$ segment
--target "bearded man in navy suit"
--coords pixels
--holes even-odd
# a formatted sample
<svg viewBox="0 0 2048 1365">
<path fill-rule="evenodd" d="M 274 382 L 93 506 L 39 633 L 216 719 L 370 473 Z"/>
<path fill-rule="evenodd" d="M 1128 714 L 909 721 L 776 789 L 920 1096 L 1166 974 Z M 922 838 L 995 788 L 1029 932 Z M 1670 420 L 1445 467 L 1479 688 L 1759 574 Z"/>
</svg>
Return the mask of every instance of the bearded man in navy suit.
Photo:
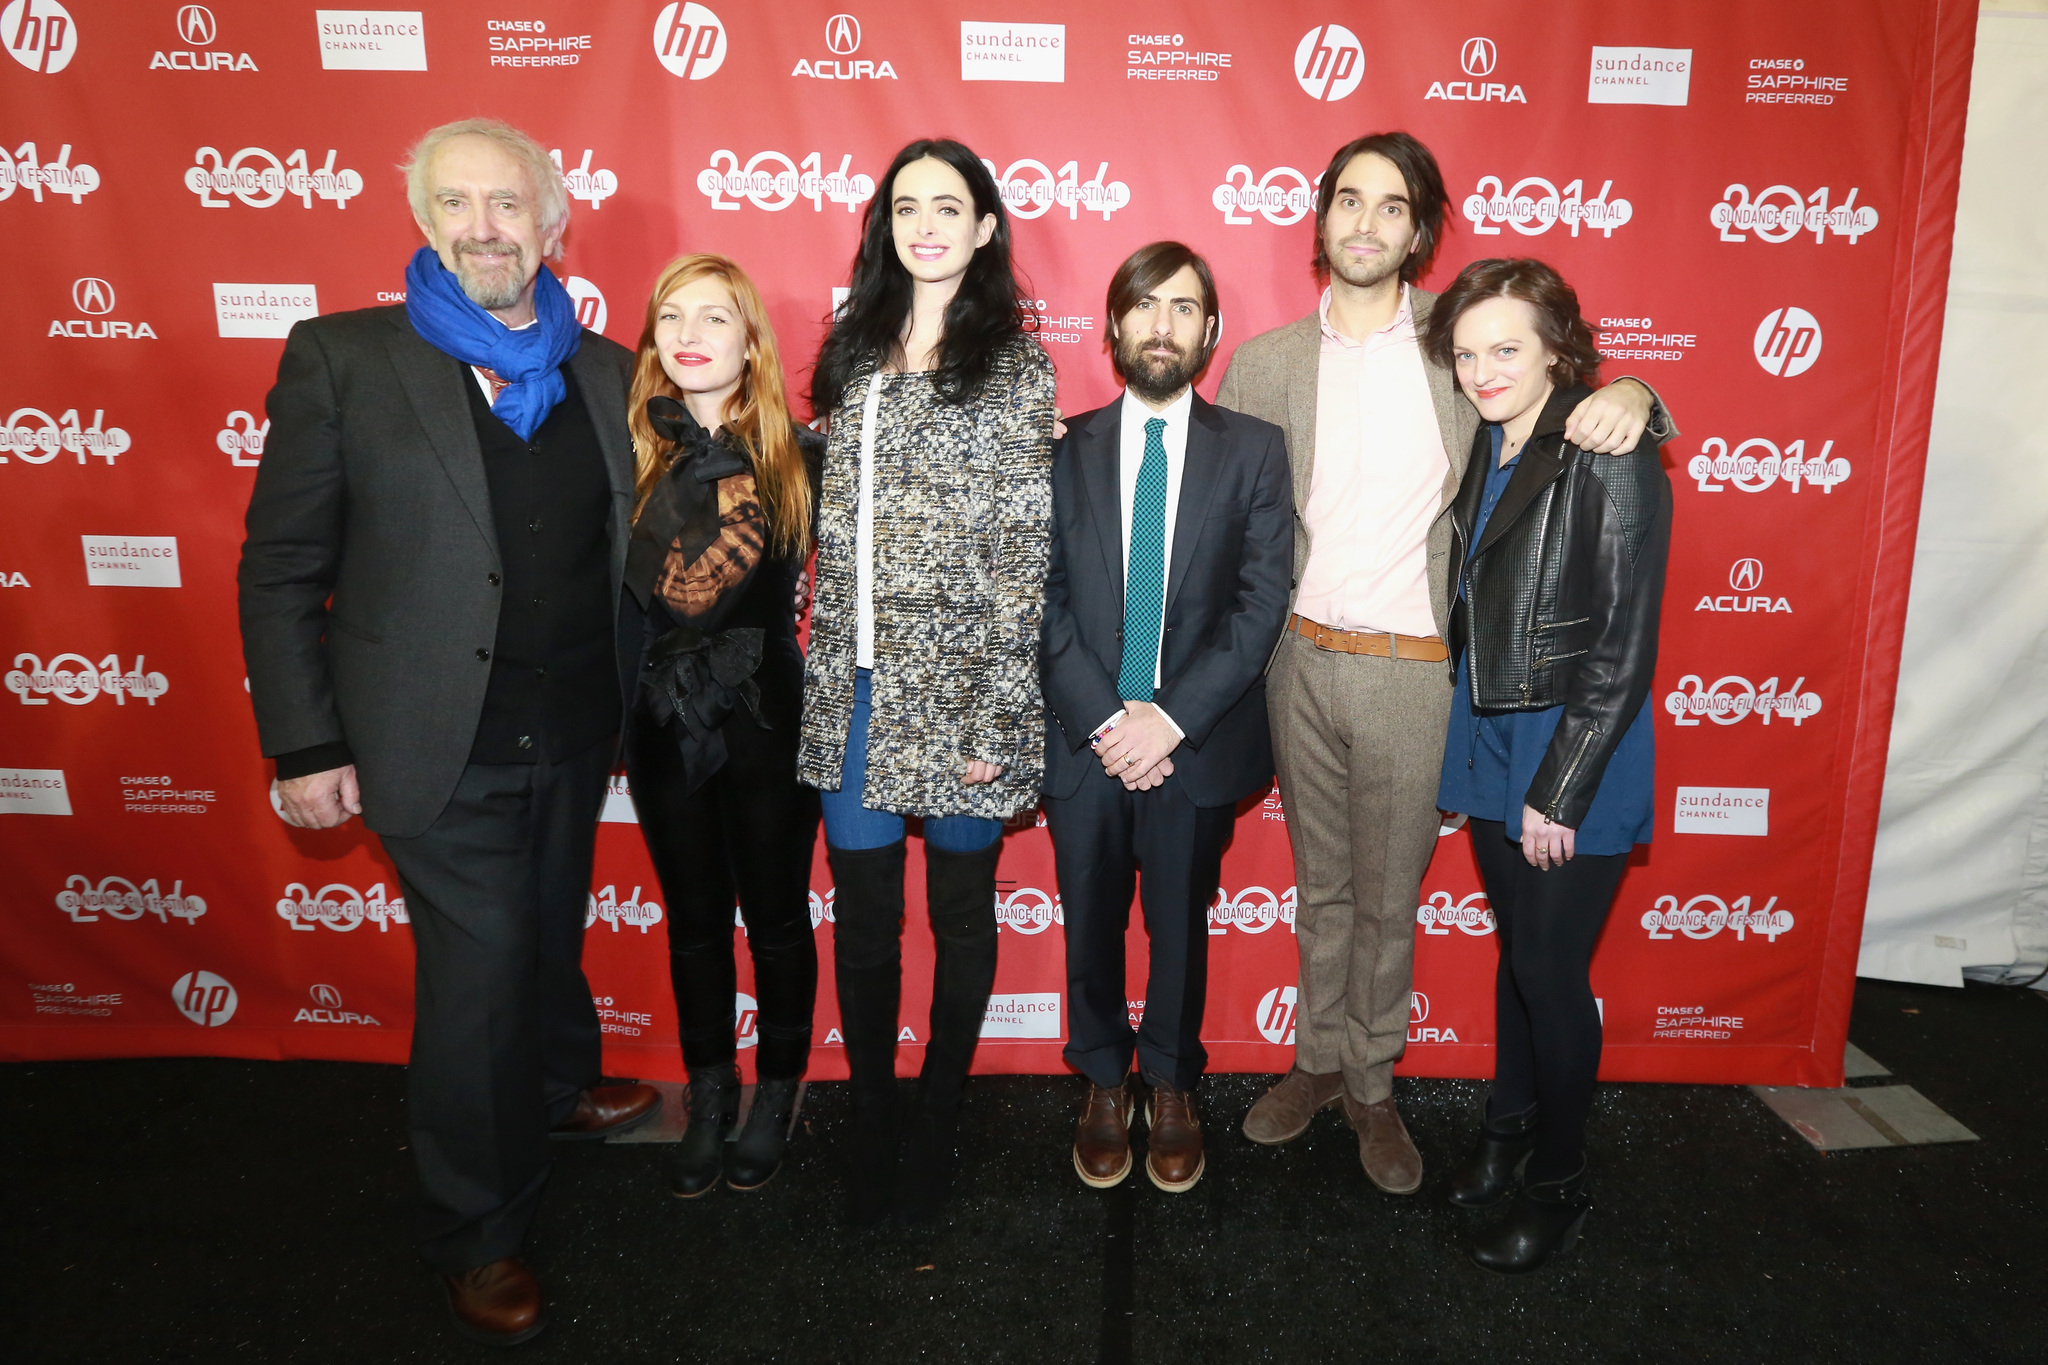
<svg viewBox="0 0 2048 1365">
<path fill-rule="evenodd" d="M 1068 1061 L 1090 1082 L 1074 1144 L 1075 1170 L 1089 1186 L 1115 1186 L 1130 1172 L 1133 1055 L 1148 1089 L 1147 1175 L 1163 1191 L 1191 1189 L 1206 1166 L 1192 1091 L 1207 1062 L 1200 1035 L 1207 985 L 1207 915 L 1239 800 L 1267 789 L 1274 773 L 1262 675 L 1285 623 L 1293 552 L 1293 514 L 1285 439 L 1278 426 L 1210 405 L 1192 390 L 1219 337 L 1218 295 L 1208 263 L 1182 243 L 1157 241 L 1133 253 L 1108 287 L 1109 341 L 1125 394 L 1107 406 L 1073 418 L 1054 449 L 1054 537 L 1044 611 L 1041 669 L 1047 712 L 1045 803 L 1065 918 L 1069 993 Z M 1126 1015 L 1124 942 L 1138 871 L 1151 954 L 1143 1020 L 1134 1032 Z"/>
</svg>

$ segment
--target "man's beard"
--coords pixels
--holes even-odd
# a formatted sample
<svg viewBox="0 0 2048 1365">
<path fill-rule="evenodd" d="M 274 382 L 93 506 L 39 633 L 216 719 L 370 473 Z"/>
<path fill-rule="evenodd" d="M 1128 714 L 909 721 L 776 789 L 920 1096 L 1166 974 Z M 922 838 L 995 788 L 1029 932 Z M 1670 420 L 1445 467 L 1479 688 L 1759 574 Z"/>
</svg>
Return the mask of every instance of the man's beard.
<svg viewBox="0 0 2048 1365">
<path fill-rule="evenodd" d="M 1183 350 L 1172 340 L 1163 340 L 1149 333 L 1127 334 L 1118 340 L 1117 361 L 1129 387 L 1142 398 L 1156 402 L 1172 398 L 1188 385 L 1201 368 L 1200 349 Z M 1174 347 L 1175 354 L 1171 357 L 1147 355 L 1147 348 L 1162 344 Z"/>
<path fill-rule="evenodd" d="M 482 242 L 465 239 L 454 244 L 457 279 L 466 296 L 484 310 L 502 310 L 516 305 L 525 290 L 524 249 L 513 242 L 502 240 Z M 509 260 L 488 269 L 475 267 L 465 260 L 465 256 L 485 254 L 487 250 L 492 253 L 509 253 Z"/>
<path fill-rule="evenodd" d="M 1398 272 L 1405 258 L 1386 249 L 1384 241 L 1364 234 L 1356 234 L 1339 244 L 1339 250 L 1328 254 L 1333 273 L 1350 286 L 1364 288 L 1377 285 Z M 1349 256 L 1342 248 L 1350 243 L 1369 241 L 1382 247 L 1380 254 L 1366 260 L 1358 260 Z"/>
</svg>

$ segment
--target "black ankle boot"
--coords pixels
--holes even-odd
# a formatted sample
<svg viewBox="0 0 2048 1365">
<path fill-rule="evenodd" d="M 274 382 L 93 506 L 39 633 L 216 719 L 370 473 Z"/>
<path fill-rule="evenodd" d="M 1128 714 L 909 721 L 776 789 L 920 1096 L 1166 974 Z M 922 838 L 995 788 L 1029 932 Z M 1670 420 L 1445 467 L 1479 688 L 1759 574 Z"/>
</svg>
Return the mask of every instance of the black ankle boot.
<svg viewBox="0 0 2048 1365">
<path fill-rule="evenodd" d="M 935 946 L 934 988 L 925 1058 L 904 1156 L 903 1213 L 908 1222 L 923 1222 L 935 1216 L 951 1196 L 958 1167 L 958 1112 L 964 1084 L 977 1045 L 995 973 L 998 929 L 994 913 L 995 873 L 1002 845 L 1000 839 L 985 849 L 962 854 L 926 846 L 927 902 Z"/>
<path fill-rule="evenodd" d="M 1503 1274 L 1520 1274 L 1536 1270 L 1552 1257 L 1565 1255 L 1574 1248 L 1592 1200 L 1585 1190 L 1586 1169 L 1583 1161 L 1578 1171 L 1566 1180 L 1526 1183 L 1500 1222 L 1475 1239 L 1470 1251 L 1471 1258 L 1482 1267 Z"/>
<path fill-rule="evenodd" d="M 888 1215 L 898 1166 L 896 1051 L 901 980 L 900 942 L 903 911 L 904 842 L 900 841 L 881 849 L 852 851 L 827 847 L 835 887 L 834 910 L 835 975 L 854 1111 L 846 1194 L 846 1220 L 855 1227 L 874 1227 Z"/>
<path fill-rule="evenodd" d="M 1533 1104 L 1528 1109 L 1499 1120 L 1483 1118 L 1481 1133 L 1473 1152 L 1452 1177 L 1448 1199 L 1453 1203 L 1467 1208 L 1487 1208 L 1498 1204 L 1511 1193 L 1535 1144 L 1537 1109 Z"/>
<path fill-rule="evenodd" d="M 691 1071 L 687 1095 L 688 1125 L 671 1164 L 671 1191 L 680 1198 L 697 1198 L 716 1186 L 723 1169 L 724 1147 L 736 1116 L 740 1091 L 736 1068 L 730 1063 Z"/>
<path fill-rule="evenodd" d="M 732 1146 L 726 1172 L 727 1183 L 736 1190 L 754 1190 L 771 1180 L 782 1163 L 793 1126 L 799 1079 L 760 1079 L 745 1123 Z"/>
</svg>

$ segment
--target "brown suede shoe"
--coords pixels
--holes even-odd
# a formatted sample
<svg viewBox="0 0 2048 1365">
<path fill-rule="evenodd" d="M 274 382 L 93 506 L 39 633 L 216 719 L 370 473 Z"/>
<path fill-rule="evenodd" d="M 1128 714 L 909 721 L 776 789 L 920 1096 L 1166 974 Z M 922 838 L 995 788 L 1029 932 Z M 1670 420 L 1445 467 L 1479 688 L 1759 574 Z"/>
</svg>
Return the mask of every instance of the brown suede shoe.
<svg viewBox="0 0 2048 1365">
<path fill-rule="evenodd" d="M 1321 1108 L 1336 1107 L 1343 1098 L 1342 1073 L 1316 1074 L 1306 1072 L 1297 1067 L 1293 1068 L 1257 1101 L 1247 1115 L 1242 1126 L 1245 1136 L 1255 1142 L 1270 1145 L 1290 1142 L 1305 1132 L 1315 1112 Z"/>
<path fill-rule="evenodd" d="M 1083 1182 L 1094 1188 L 1110 1188 L 1122 1182 L 1128 1176 L 1132 1163 L 1128 1127 L 1134 1104 L 1127 1084 L 1111 1088 L 1090 1083 L 1081 1117 L 1077 1125 L 1073 1150 L 1073 1165 Z"/>
<path fill-rule="evenodd" d="M 1200 1122 L 1193 1105 L 1191 1093 L 1154 1083 L 1147 1107 L 1148 1136 L 1146 1170 L 1151 1181 L 1161 1190 L 1172 1193 L 1184 1192 L 1198 1182 L 1206 1166 Z"/>
<path fill-rule="evenodd" d="M 462 1333 L 475 1341 L 507 1346 L 523 1343 L 537 1335 L 546 1326 L 538 1283 L 519 1258 L 506 1258 L 458 1274 L 442 1276 L 451 1310 Z"/>
<path fill-rule="evenodd" d="M 662 1096 L 654 1086 L 642 1084 L 618 1084 L 591 1087 L 581 1092 L 575 1109 L 570 1118 L 550 1130 L 549 1137 L 556 1140 L 594 1140 L 632 1129 L 652 1118 L 661 1106 Z"/>
<path fill-rule="evenodd" d="M 1370 1105 L 1362 1105 L 1347 1095 L 1342 1099 L 1346 1116 L 1358 1134 L 1360 1159 L 1366 1175 L 1383 1192 L 1396 1195 L 1410 1194 L 1419 1188 L 1423 1177 L 1422 1161 L 1391 1097 Z"/>
</svg>

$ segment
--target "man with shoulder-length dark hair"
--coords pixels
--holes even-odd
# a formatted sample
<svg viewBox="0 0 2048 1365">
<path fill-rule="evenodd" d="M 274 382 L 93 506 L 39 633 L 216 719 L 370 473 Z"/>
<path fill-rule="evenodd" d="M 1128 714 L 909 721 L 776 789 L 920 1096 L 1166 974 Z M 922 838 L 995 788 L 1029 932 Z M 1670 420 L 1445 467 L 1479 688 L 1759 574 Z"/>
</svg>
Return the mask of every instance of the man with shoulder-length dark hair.
<svg viewBox="0 0 2048 1365">
<path fill-rule="evenodd" d="M 1419 348 L 1435 296 L 1419 288 L 1445 233 L 1448 197 L 1434 155 L 1409 133 L 1387 132 L 1357 138 L 1336 151 L 1319 185 L 1312 264 L 1325 288 L 1317 310 L 1238 347 L 1219 390 L 1219 404 L 1278 423 L 1287 431 L 1295 523 L 1291 615 L 1270 669 L 1273 745 L 1296 870 L 1299 979 L 1294 1067 L 1247 1114 L 1243 1131 L 1256 1142 L 1281 1144 L 1301 1135 L 1319 1108 L 1341 1106 L 1357 1133 L 1366 1176 L 1385 1193 L 1409 1194 L 1420 1186 L 1423 1166 L 1392 1098 L 1391 1069 L 1404 1050 L 1411 1003 L 1414 917 L 1439 823 L 1435 801 L 1449 711 L 1450 505 L 1469 460 L 1480 418 L 1447 370 Z M 1625 379 L 1588 397 L 1571 415 L 1566 438 L 1596 454 L 1631 449 L 1655 415 L 1662 440 L 1673 434 L 1647 386 Z"/>
<path fill-rule="evenodd" d="M 1039 655 L 1046 709 L 1044 804 L 1065 915 L 1070 1037 L 1064 1056 L 1089 1082 L 1072 1152 L 1076 1172 L 1091 1187 L 1115 1186 L 1130 1172 L 1133 1054 L 1148 1088 L 1147 1176 L 1168 1193 L 1191 1189 L 1206 1166 L 1192 1090 L 1207 1062 L 1200 1038 L 1206 993 L 1207 914 L 1238 801 L 1267 787 L 1272 769 L 1263 672 L 1284 621 L 1293 532 L 1284 440 L 1278 427 L 1207 403 L 1192 390 L 1212 353 L 1220 326 L 1216 288 L 1208 263 L 1181 242 L 1152 242 L 1120 265 L 1107 291 L 1108 347 L 1126 392 L 1108 406 L 1071 418 L 1053 453 L 1054 532 Z M 1125 935 L 1138 870 L 1151 959 L 1142 1026 L 1131 1030 L 1125 997 Z"/>
<path fill-rule="evenodd" d="M 600 1029 L 580 960 L 598 816 L 624 701 L 614 635 L 636 468 L 625 413 L 633 352 L 579 327 L 573 302 L 542 260 L 559 254 L 568 215 L 566 187 L 543 147 L 504 123 L 474 118 L 428 131 L 404 166 L 414 219 L 427 241 L 407 266 L 405 304 L 303 320 L 291 330 L 267 404 L 272 430 L 249 504 L 239 574 L 241 632 L 257 728 L 283 818 L 297 827 L 334 828 L 358 814 L 380 838 L 403 886 L 418 964 L 406 1121 L 424 1199 L 421 1254 L 442 1275 L 458 1327 L 492 1344 L 523 1342 L 544 1326 L 539 1289 L 519 1256 L 549 1170 L 549 1139 L 596 1139 L 646 1120 L 661 1100 L 652 1086 L 600 1084 Z"/>
</svg>

